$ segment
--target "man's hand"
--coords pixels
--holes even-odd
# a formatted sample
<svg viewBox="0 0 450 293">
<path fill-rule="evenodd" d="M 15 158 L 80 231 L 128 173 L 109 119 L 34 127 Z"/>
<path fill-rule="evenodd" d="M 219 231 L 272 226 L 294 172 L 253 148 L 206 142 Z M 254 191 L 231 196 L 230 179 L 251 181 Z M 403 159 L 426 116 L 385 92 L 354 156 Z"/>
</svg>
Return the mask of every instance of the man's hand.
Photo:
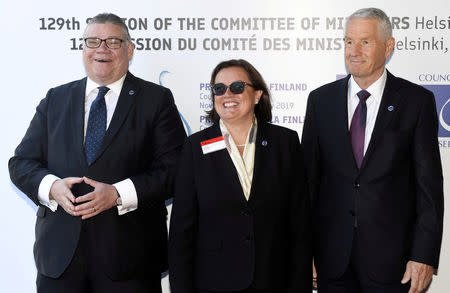
<svg viewBox="0 0 450 293">
<path fill-rule="evenodd" d="M 84 182 L 90 186 L 94 187 L 94 191 L 86 194 L 75 199 L 75 203 L 84 203 L 79 205 L 75 206 L 75 216 L 82 216 L 82 219 L 87 219 L 96 215 L 115 206 L 116 204 L 116 200 L 118 197 L 118 193 L 115 187 L 111 185 L 95 181 L 86 177 L 83 177 Z"/>
<path fill-rule="evenodd" d="M 411 285 L 410 289 L 408 293 L 419 293 L 426 289 L 430 283 L 432 278 L 433 272 L 433 267 L 429 265 L 413 261 L 408 261 L 406 269 L 401 283 L 404 284 L 411 280 Z"/>
<path fill-rule="evenodd" d="M 60 206 L 70 215 L 75 216 L 75 208 L 73 204 L 75 202 L 75 198 L 71 191 L 72 185 L 83 182 L 83 178 L 79 177 L 68 177 L 56 180 L 52 185 L 50 189 L 49 200 L 55 200 L 58 204 Z"/>
<path fill-rule="evenodd" d="M 317 282 L 317 272 L 315 267 L 314 260 L 313 261 L 312 266 L 313 270 L 312 281 L 312 286 L 313 290 L 317 290 L 318 285 Z"/>
</svg>

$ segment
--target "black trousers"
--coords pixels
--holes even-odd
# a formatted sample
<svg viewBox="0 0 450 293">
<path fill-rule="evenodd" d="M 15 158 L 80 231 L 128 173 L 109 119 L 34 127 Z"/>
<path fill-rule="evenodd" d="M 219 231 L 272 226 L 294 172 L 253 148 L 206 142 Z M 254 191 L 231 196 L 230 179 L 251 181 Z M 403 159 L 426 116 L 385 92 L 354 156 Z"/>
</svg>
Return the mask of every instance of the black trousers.
<svg viewBox="0 0 450 293">
<path fill-rule="evenodd" d="M 83 222 L 78 245 L 73 258 L 70 264 L 63 274 L 57 279 L 51 278 L 38 273 L 36 283 L 38 293 L 116 293 L 161 293 L 161 278 L 160 274 L 149 276 L 145 279 L 134 279 L 122 281 L 114 281 L 110 279 L 103 273 L 102 269 L 98 264 L 96 253 L 96 249 L 103 249 L 100 247 L 96 247 L 93 235 L 94 232 L 90 228 L 91 220 L 88 219 Z"/>
<path fill-rule="evenodd" d="M 354 231 L 350 262 L 344 274 L 339 279 L 332 279 L 318 275 L 318 293 L 407 293 L 410 288 L 410 283 L 402 284 L 400 279 L 393 283 L 380 283 L 373 280 L 368 277 L 365 266 L 362 262 L 362 254 L 365 253 L 361 251 L 358 241 L 358 230 L 356 227 Z"/>
</svg>

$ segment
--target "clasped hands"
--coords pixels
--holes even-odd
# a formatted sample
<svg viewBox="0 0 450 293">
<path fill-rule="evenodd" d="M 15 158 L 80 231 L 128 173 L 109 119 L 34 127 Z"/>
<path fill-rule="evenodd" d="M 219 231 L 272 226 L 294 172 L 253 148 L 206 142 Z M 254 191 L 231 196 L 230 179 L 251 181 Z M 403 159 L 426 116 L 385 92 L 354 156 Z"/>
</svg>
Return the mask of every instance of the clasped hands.
<svg viewBox="0 0 450 293">
<path fill-rule="evenodd" d="M 86 177 L 69 177 L 56 180 L 51 186 L 49 198 L 54 200 L 69 214 L 73 216 L 81 216 L 83 219 L 87 219 L 97 215 L 102 212 L 115 206 L 118 195 L 116 188 L 112 185 L 96 181 Z M 94 190 L 82 196 L 76 197 L 71 192 L 72 187 L 76 184 L 82 183 L 83 181 L 94 188 Z M 79 205 L 74 206 L 75 203 Z"/>
</svg>

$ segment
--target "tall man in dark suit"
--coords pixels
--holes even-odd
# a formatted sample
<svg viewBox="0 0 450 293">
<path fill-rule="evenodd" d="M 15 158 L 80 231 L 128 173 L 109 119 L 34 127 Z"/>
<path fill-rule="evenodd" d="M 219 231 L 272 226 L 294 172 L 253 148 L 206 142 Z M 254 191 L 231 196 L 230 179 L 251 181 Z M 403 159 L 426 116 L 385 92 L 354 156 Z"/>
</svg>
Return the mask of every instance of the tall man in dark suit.
<svg viewBox="0 0 450 293">
<path fill-rule="evenodd" d="M 430 283 L 434 269 L 438 266 L 442 234 L 443 212 L 443 179 L 437 137 L 438 124 L 433 94 L 424 88 L 393 75 L 385 69 L 385 63 L 392 52 L 395 44 L 389 19 L 383 11 L 373 8 L 357 10 L 348 18 L 345 34 L 345 62 L 350 75 L 345 78 L 318 88 L 310 93 L 302 138 L 313 200 L 315 252 L 315 261 L 318 272 L 319 292 L 421 292 Z"/>
<path fill-rule="evenodd" d="M 127 27 L 118 16 L 111 14 L 99 14 L 92 19 L 85 30 L 83 56 L 87 77 L 49 90 L 46 98 L 41 101 L 26 134 L 9 163 L 9 168 L 12 181 L 38 205 L 34 251 L 37 270 L 37 292 L 161 292 L 160 273 L 167 269 L 167 237 L 165 200 L 170 197 L 175 165 L 185 134 L 171 92 L 167 89 L 133 76 L 128 70 L 134 49 Z"/>
</svg>

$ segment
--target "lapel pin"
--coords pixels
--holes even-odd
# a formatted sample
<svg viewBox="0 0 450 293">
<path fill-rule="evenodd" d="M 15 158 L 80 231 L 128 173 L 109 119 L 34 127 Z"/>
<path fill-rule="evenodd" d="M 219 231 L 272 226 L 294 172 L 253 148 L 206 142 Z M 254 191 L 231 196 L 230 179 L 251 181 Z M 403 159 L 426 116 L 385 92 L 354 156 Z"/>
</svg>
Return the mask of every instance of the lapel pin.
<svg viewBox="0 0 450 293">
<path fill-rule="evenodd" d="M 134 90 L 130 90 L 129 93 L 129 95 L 134 95 L 135 91 L 134 93 Z"/>
<path fill-rule="evenodd" d="M 389 112 L 390 110 L 392 112 L 394 110 L 394 106 L 390 105 L 390 107 L 389 105 L 387 109 L 388 109 Z"/>
<path fill-rule="evenodd" d="M 266 144 L 268 144 L 266 140 L 263 140 L 262 142 L 262 146 L 264 146 L 264 147 L 268 145 Z"/>
</svg>

